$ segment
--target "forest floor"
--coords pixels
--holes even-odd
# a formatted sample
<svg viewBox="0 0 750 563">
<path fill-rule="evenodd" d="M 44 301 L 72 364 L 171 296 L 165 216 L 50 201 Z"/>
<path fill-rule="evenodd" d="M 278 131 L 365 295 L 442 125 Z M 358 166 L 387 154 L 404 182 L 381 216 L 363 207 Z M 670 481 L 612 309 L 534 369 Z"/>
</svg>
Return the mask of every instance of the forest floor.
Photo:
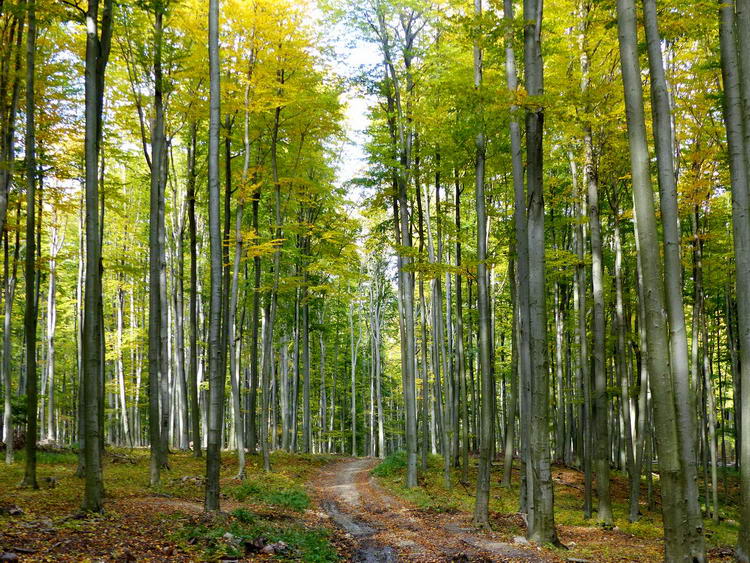
<svg viewBox="0 0 750 563">
<path fill-rule="evenodd" d="M 658 512 L 643 505 L 643 516 L 637 524 L 627 523 L 627 483 L 617 474 L 612 475 L 616 529 L 606 530 L 581 517 L 582 477 L 576 470 L 554 467 L 556 518 L 561 541 L 568 549 L 530 546 L 524 543 L 524 522 L 517 512 L 518 487 L 500 488 L 500 467 L 493 472 L 491 503 L 492 532 L 480 532 L 471 525 L 476 464 L 472 459 L 469 483 L 461 484 L 455 471 L 451 490 L 443 489 L 441 459 L 432 455 L 416 489 L 403 488 L 405 465 L 402 453 L 383 460 L 277 453 L 272 454 L 273 474 L 264 474 L 259 456 L 248 456 L 245 481 L 236 480 L 236 456 L 225 452 L 222 459 L 222 513 L 211 516 L 202 513 L 204 461 L 185 453 L 173 453 L 159 488 L 148 487 L 148 450 L 107 450 L 104 467 L 106 498 L 105 515 L 84 517 L 78 514 L 84 482 L 75 476 L 77 456 L 69 451 L 39 452 L 38 467 L 40 490 L 18 488 L 23 475 L 23 453 L 16 464 L 0 469 L 0 561 L 243 561 L 272 559 L 316 562 L 339 561 L 380 562 L 403 561 L 523 561 L 654 562 L 662 560 L 661 523 Z M 707 541 L 711 561 L 730 561 L 737 528 L 731 503 L 719 525 L 707 520 Z M 731 500 L 735 491 L 731 477 L 727 491 Z"/>
</svg>

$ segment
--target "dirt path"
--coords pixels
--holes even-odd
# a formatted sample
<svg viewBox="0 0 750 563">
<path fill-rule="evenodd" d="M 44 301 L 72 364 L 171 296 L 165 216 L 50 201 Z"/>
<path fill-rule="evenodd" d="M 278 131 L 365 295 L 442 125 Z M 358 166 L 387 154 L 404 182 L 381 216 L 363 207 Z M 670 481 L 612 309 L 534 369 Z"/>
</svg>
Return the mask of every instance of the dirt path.
<svg viewBox="0 0 750 563">
<path fill-rule="evenodd" d="M 511 562 L 520 561 L 543 562 L 548 560 L 532 547 L 500 542 L 490 533 L 484 534 L 472 528 L 468 514 L 429 514 L 411 507 L 388 493 L 376 483 L 370 472 L 378 460 L 364 458 L 343 460 L 326 466 L 311 484 L 321 508 L 333 522 L 351 536 L 355 545 L 352 561 L 373 563 L 403 561 L 435 562 L 440 561 L 494 561 Z"/>
</svg>

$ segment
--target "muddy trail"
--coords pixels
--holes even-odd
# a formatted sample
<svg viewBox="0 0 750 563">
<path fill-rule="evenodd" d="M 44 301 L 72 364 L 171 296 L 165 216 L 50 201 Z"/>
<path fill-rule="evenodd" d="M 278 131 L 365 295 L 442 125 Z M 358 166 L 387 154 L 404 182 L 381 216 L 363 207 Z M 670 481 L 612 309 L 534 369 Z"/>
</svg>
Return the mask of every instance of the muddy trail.
<svg viewBox="0 0 750 563">
<path fill-rule="evenodd" d="M 469 514 L 438 514 L 425 512 L 411 507 L 387 492 L 376 483 L 370 472 L 378 461 L 370 458 L 346 459 L 326 466 L 311 484 L 314 493 L 322 510 L 351 540 L 354 549 L 350 561 L 370 563 L 389 563 L 399 561 L 422 562 L 463 561 L 542 562 L 549 561 L 535 547 L 501 542 L 490 533 L 483 533 L 472 527 Z"/>
</svg>

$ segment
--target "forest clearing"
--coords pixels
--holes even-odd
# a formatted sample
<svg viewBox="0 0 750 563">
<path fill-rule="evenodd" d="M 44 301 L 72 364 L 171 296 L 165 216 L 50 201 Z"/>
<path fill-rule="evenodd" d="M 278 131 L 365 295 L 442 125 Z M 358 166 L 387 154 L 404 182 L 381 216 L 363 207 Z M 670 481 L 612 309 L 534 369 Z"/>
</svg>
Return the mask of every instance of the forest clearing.
<svg viewBox="0 0 750 563">
<path fill-rule="evenodd" d="M 265 0 L 0 0 L 0 454 L 0 561 L 353 561 L 750 562 L 750 0 Z"/>
</svg>

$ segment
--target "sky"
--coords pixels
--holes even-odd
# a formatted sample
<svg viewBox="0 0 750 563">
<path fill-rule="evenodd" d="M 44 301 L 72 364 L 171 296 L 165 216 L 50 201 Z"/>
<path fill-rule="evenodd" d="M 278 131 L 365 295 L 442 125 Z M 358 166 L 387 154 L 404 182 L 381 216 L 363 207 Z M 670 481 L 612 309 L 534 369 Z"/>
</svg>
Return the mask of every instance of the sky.
<svg viewBox="0 0 750 563">
<path fill-rule="evenodd" d="M 374 103 L 374 99 L 350 82 L 364 65 L 371 65 L 377 63 L 381 56 L 376 45 L 357 39 L 352 31 L 348 30 L 342 23 L 330 27 L 330 39 L 335 51 L 334 71 L 346 79 L 349 85 L 343 95 L 341 100 L 345 107 L 345 120 L 344 124 L 347 140 L 342 149 L 338 170 L 337 184 L 341 186 L 346 184 L 349 180 L 361 176 L 365 170 L 366 162 L 364 148 L 367 138 L 365 131 L 369 124 L 368 114 L 370 106 Z M 362 196 L 355 190 L 350 190 L 350 195 L 356 202 Z"/>
</svg>

